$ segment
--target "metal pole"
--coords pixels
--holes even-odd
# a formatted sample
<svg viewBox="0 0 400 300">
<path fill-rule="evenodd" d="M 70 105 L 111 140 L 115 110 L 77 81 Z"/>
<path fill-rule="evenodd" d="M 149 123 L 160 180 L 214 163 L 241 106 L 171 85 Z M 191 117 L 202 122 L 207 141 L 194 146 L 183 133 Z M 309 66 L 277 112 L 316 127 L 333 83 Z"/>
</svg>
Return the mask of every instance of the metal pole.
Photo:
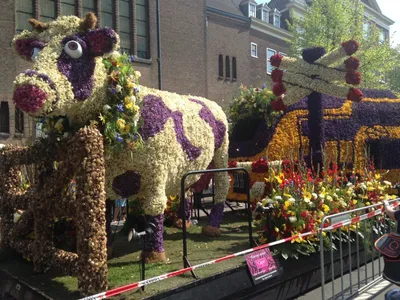
<svg viewBox="0 0 400 300">
<path fill-rule="evenodd" d="M 160 23 L 160 0 L 158 0 L 156 1 L 157 19 L 157 46 L 158 56 L 157 60 L 158 64 L 158 78 L 159 90 L 161 90 L 163 89 L 162 82 L 162 66 L 161 61 L 162 57 L 161 50 L 161 42 Z"/>
<path fill-rule="evenodd" d="M 249 235 L 249 243 L 251 249 L 253 246 L 252 227 L 252 216 L 251 209 L 250 190 L 250 178 L 249 173 L 245 170 L 244 169 L 245 177 L 245 186 L 247 197 L 247 209 L 248 217 Z"/>
</svg>

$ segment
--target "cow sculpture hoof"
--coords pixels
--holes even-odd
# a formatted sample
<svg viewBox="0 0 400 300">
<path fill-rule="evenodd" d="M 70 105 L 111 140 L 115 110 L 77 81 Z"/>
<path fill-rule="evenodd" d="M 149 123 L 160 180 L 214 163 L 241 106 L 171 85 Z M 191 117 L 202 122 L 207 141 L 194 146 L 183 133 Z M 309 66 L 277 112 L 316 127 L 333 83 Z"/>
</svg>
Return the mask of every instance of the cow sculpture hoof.
<svg viewBox="0 0 400 300">
<path fill-rule="evenodd" d="M 183 228 L 183 224 L 182 219 L 177 219 L 174 224 L 176 228 L 181 229 Z M 187 220 L 186 223 L 186 229 L 190 228 L 192 224 L 193 223 L 189 220 Z"/>
<path fill-rule="evenodd" d="M 142 252 L 142 258 L 144 257 L 146 263 L 156 263 L 160 262 L 163 263 L 167 263 L 168 261 L 165 252 L 161 252 L 151 251 L 152 252 L 144 251 L 146 252 Z"/>
<path fill-rule="evenodd" d="M 202 234 L 206 236 L 213 237 L 217 237 L 221 235 L 221 233 L 219 228 L 208 225 L 202 228 Z"/>
</svg>

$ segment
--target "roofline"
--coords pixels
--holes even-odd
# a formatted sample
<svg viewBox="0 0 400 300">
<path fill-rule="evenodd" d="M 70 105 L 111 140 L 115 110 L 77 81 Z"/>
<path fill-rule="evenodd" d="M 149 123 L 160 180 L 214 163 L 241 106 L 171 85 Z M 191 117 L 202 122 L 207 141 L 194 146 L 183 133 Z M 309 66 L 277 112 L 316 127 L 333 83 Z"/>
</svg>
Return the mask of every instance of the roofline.
<svg viewBox="0 0 400 300">
<path fill-rule="evenodd" d="M 383 14 L 377 11 L 371 7 L 366 4 L 362 2 L 364 6 L 364 13 L 366 13 L 371 15 L 376 18 L 381 19 L 379 20 L 374 19 L 373 21 L 377 23 L 379 25 L 383 27 L 388 30 L 389 30 L 389 26 L 393 25 L 395 22 Z M 381 20 L 387 23 L 388 24 L 382 24 L 382 22 L 378 22 Z"/>
<path fill-rule="evenodd" d="M 293 38 L 293 35 L 285 29 L 279 28 L 256 18 L 252 17 L 250 19 L 251 21 L 250 28 L 269 35 L 284 41 L 285 41 L 286 43 L 287 39 Z"/>
<path fill-rule="evenodd" d="M 248 17 L 236 15 L 213 7 L 207 6 L 206 9 L 207 12 L 215 13 L 220 15 L 232 18 L 243 21 L 249 21 L 249 19 Z"/>
</svg>

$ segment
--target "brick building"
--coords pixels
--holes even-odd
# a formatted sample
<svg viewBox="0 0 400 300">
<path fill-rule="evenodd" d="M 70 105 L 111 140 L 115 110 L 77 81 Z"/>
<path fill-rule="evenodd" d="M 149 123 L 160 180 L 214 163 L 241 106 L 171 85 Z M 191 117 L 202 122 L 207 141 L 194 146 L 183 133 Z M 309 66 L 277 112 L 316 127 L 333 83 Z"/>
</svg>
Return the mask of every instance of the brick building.
<svg viewBox="0 0 400 300">
<path fill-rule="evenodd" d="M 83 16 L 86 12 L 94 11 L 98 17 L 100 25 L 114 28 L 120 34 L 122 50 L 136 55 L 135 68 L 142 73 L 141 83 L 148 86 L 158 88 L 160 78 L 164 90 L 207 97 L 227 107 L 241 84 L 259 86 L 269 81 L 268 74 L 273 70 L 269 64 L 269 57 L 278 52 L 284 54 L 289 50 L 286 41 L 291 37 L 286 28 L 286 20 L 295 14 L 300 16 L 304 15 L 307 3 L 311 0 L 272 0 L 267 4 L 252 0 L 160 0 L 160 41 L 157 34 L 157 0 L 3 0 L 0 15 L 0 37 L 2 54 L 0 60 L 0 144 L 26 142 L 28 137 L 32 136 L 33 121 L 16 109 L 12 102 L 12 86 L 15 76 L 31 65 L 15 55 L 10 47 L 10 42 L 15 33 L 29 28 L 28 19 L 33 17 L 42 21 L 49 21 L 61 15 L 74 15 Z M 388 38 L 389 26 L 394 23 L 382 14 L 375 0 L 363 0 L 366 15 L 372 18 L 382 28 L 382 39 Z M 159 77 L 157 42 L 160 42 L 162 71 Z"/>
</svg>

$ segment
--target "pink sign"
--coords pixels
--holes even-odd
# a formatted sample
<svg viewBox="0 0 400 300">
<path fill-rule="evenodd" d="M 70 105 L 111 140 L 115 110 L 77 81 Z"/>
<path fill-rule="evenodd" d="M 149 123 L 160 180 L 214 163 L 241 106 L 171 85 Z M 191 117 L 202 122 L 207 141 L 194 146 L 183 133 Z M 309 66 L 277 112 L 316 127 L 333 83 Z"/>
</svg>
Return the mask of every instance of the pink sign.
<svg viewBox="0 0 400 300">
<path fill-rule="evenodd" d="M 266 248 L 252 253 L 245 257 L 250 273 L 255 283 L 272 277 L 278 275 L 278 268 L 274 259 L 271 254 L 270 250 Z"/>
</svg>

